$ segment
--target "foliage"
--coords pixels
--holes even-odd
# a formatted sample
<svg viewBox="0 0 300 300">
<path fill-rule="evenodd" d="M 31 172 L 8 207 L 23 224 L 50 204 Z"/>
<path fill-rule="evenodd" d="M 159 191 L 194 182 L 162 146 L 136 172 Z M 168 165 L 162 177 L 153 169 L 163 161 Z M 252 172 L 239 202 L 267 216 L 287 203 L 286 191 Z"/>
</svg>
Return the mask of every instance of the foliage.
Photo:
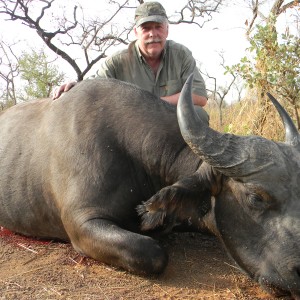
<svg viewBox="0 0 300 300">
<path fill-rule="evenodd" d="M 237 65 L 238 69 L 246 80 L 250 88 L 252 88 L 257 85 L 263 86 L 267 83 L 270 85 L 281 85 L 287 96 L 291 86 L 298 96 L 299 94 L 299 79 L 300 45 L 300 39 L 292 35 L 282 34 L 281 37 L 281 42 L 277 42 L 277 34 L 273 29 L 273 27 L 268 25 L 264 26 L 257 25 L 257 32 L 251 40 L 250 39 L 251 46 L 248 50 L 255 53 L 254 59 L 256 63 L 255 65 L 249 58 L 245 57 L 241 60 L 241 63 Z"/>
<path fill-rule="evenodd" d="M 291 113 L 296 121 L 299 129 L 300 127 L 300 122 L 298 111 L 300 103 L 300 39 L 297 37 L 288 33 L 282 34 L 279 39 L 275 26 L 276 20 L 273 16 L 266 25 L 256 25 L 256 32 L 250 40 L 251 47 L 248 49 L 252 57 L 244 57 L 239 63 L 232 68 L 239 73 L 247 83 L 248 87 L 254 88 L 259 92 L 259 96 L 264 96 L 266 91 L 270 91 L 286 102 L 287 108 Z"/>
<path fill-rule="evenodd" d="M 47 57 L 43 50 L 37 51 L 33 50 L 29 53 L 23 52 L 23 53 L 19 60 L 19 64 L 21 76 L 21 80 L 22 79 L 26 81 L 25 91 L 27 100 L 38 98 L 42 98 L 49 97 L 53 87 L 57 86 L 62 83 L 64 78 L 64 74 L 59 72 L 57 66 L 50 63 L 52 62 L 47 61 Z"/>
</svg>

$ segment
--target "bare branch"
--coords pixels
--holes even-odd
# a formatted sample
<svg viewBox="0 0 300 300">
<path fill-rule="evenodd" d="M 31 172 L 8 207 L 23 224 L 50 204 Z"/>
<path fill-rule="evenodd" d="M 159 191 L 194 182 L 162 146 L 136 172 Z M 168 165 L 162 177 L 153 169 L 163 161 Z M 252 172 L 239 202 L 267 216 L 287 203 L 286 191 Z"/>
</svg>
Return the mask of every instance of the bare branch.
<svg viewBox="0 0 300 300">
<path fill-rule="evenodd" d="M 258 15 L 258 0 L 255 0 L 255 3 L 253 0 L 254 4 L 253 2 L 252 12 L 253 16 L 252 14 L 252 19 L 248 25 L 248 29 L 246 34 L 248 37 L 250 33 L 257 17 Z"/>
<path fill-rule="evenodd" d="M 5 87 L 1 96 L 2 99 L 7 103 L 11 102 L 12 105 L 15 105 L 17 101 L 15 83 L 15 78 L 19 76 L 19 70 L 18 61 L 17 57 L 13 51 L 13 46 L 2 42 L 0 44 L 0 61 L 1 65 L 0 76 Z"/>
<path fill-rule="evenodd" d="M 224 105 L 226 96 L 227 96 L 235 82 L 236 82 L 237 76 L 233 71 L 229 71 L 229 73 L 232 77 L 230 83 L 225 86 L 218 86 L 217 83 L 217 78 L 208 74 L 206 71 L 206 73 L 200 72 L 203 74 L 214 82 L 213 87 L 215 88 L 211 89 L 207 88 L 208 91 L 212 94 L 212 98 L 216 104 L 218 108 L 219 112 L 219 123 L 221 127 L 223 124 L 223 118 L 222 109 Z M 221 63 L 219 64 L 225 69 L 223 70 L 227 70 L 225 63 L 224 53 L 222 51 L 219 55 L 221 59 Z"/>
<path fill-rule="evenodd" d="M 285 0 L 275 0 L 269 12 L 267 17 L 264 16 L 260 10 L 260 9 L 263 5 L 265 1 L 253 0 L 252 1 L 251 5 L 252 13 L 252 18 L 250 22 L 246 20 L 246 25 L 248 26 L 247 33 L 246 33 L 249 38 L 251 32 L 258 17 L 262 18 L 266 23 L 270 22 L 270 18 L 272 17 L 276 17 L 275 18 L 281 14 L 294 7 L 299 6 L 300 2 L 300 0 L 293 0 L 285 4 L 284 5 Z"/>
<path fill-rule="evenodd" d="M 196 0 L 189 0 L 187 4 L 179 11 L 177 13 L 178 16 L 176 20 L 172 20 L 173 17 L 170 17 L 169 20 L 170 24 L 178 24 L 182 23 L 191 24 L 195 24 L 199 26 L 201 28 L 203 27 L 205 23 L 209 22 L 212 18 L 212 13 L 217 12 L 222 3 L 222 0 L 213 0 L 209 1 L 205 0 L 204 1 Z M 201 24 L 199 21 L 200 17 L 202 20 Z"/>
<path fill-rule="evenodd" d="M 114 19 L 121 10 L 127 4 L 128 0 L 124 1 L 122 4 L 117 3 L 117 8 L 106 21 L 102 22 L 96 21 L 87 25 L 83 21 L 80 25 L 77 16 L 77 6 L 74 6 L 73 11 L 73 20 L 69 22 L 68 18 L 61 19 L 57 24 L 61 24 L 59 28 L 51 31 L 41 25 L 41 21 L 46 17 L 46 12 L 51 9 L 55 0 L 45 0 L 39 1 L 42 5 L 39 15 L 34 18 L 31 12 L 33 8 L 32 4 L 24 0 L 17 0 L 16 2 L 11 0 L 0 0 L 0 13 L 3 13 L 9 16 L 11 20 L 18 20 L 30 28 L 36 30 L 37 33 L 48 47 L 50 49 L 56 54 L 60 56 L 70 64 L 77 74 L 77 80 L 82 80 L 87 73 L 92 67 L 96 63 L 102 58 L 106 56 L 105 51 L 111 46 L 117 44 L 115 42 L 127 44 L 126 40 L 122 38 L 121 35 L 115 34 L 111 34 L 98 38 L 100 30 Z M 80 46 L 83 52 L 87 65 L 82 71 L 73 55 L 66 52 L 62 47 L 58 45 L 58 35 L 64 35 L 68 37 L 71 42 L 64 41 L 63 45 L 76 45 Z M 95 57 L 91 58 L 90 52 L 98 53 Z M 74 29 L 77 29 L 81 36 L 76 32 L 74 35 Z M 93 49 L 92 45 L 97 47 Z"/>
</svg>

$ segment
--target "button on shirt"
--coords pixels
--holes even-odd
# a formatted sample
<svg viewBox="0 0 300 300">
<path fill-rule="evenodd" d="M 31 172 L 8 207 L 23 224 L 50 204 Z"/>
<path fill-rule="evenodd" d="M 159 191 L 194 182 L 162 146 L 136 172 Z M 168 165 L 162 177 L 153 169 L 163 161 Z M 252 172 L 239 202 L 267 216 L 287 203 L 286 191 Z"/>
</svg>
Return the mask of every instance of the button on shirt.
<svg viewBox="0 0 300 300">
<path fill-rule="evenodd" d="M 168 39 L 166 42 L 165 48 L 162 54 L 162 59 L 156 76 L 141 54 L 136 41 L 131 43 L 127 49 L 119 51 L 106 59 L 99 70 L 97 72 L 97 76 L 104 78 L 114 78 L 123 81 L 132 83 L 154 94 L 159 97 L 169 96 L 180 92 L 186 80 L 191 73 L 194 73 L 193 92 L 198 95 L 207 97 L 207 95 L 204 81 L 196 66 L 196 63 L 190 50 L 184 46 Z"/>
</svg>

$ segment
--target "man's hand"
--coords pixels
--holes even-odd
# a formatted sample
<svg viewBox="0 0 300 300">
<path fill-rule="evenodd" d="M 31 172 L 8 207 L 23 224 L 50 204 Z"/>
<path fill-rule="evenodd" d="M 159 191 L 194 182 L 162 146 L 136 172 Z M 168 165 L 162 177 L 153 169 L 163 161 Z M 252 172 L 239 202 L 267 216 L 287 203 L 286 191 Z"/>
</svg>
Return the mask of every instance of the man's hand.
<svg viewBox="0 0 300 300">
<path fill-rule="evenodd" d="M 66 83 L 62 85 L 61 86 L 56 88 L 53 93 L 52 99 L 54 100 L 58 99 L 61 95 L 63 93 L 68 91 L 75 86 L 77 82 L 70 82 Z"/>
</svg>

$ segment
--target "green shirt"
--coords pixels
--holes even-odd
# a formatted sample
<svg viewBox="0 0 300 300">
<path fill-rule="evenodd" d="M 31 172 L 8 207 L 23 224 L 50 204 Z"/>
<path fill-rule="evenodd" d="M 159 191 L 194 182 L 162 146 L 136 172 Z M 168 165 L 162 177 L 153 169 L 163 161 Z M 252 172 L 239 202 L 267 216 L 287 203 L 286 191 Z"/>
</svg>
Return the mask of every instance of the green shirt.
<svg viewBox="0 0 300 300">
<path fill-rule="evenodd" d="M 190 50 L 184 46 L 173 41 L 167 40 L 162 56 L 162 58 L 156 77 L 150 67 L 141 54 L 136 42 L 132 42 L 127 49 L 119 51 L 106 59 L 99 70 L 97 72 L 97 76 L 107 78 L 113 78 L 135 84 L 159 97 L 169 96 L 174 94 L 180 92 L 186 80 L 190 74 L 194 72 L 193 93 L 207 98 L 207 95 L 204 81 L 196 66 L 196 63 Z"/>
</svg>

